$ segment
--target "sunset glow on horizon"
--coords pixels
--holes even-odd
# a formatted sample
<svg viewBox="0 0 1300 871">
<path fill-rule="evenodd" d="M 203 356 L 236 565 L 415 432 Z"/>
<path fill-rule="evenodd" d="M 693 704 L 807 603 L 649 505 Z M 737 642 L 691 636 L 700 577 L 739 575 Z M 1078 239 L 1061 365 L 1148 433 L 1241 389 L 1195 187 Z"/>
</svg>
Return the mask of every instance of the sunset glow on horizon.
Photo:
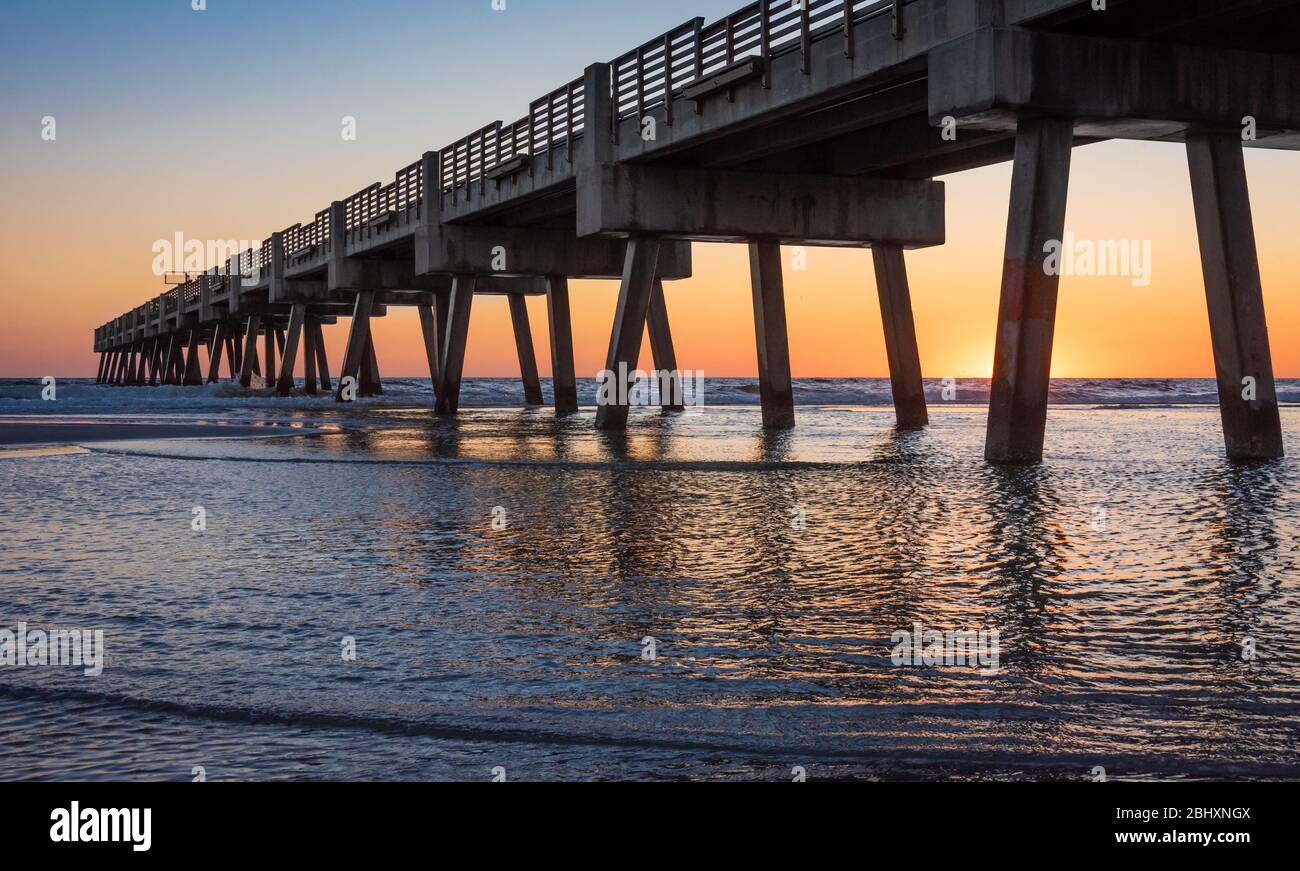
<svg viewBox="0 0 1300 871">
<path fill-rule="evenodd" d="M 534 96 L 598 59 L 586 46 L 628 46 L 695 13 L 713 18 L 737 6 L 736 0 L 673 0 L 623 16 L 576 16 L 592 3 L 511 4 L 511 13 L 494 17 L 499 55 L 486 55 L 446 38 L 421 45 L 415 20 L 431 14 L 426 4 L 409 3 L 412 25 L 397 31 L 349 4 L 285 2 L 270 12 L 247 0 L 229 0 L 197 15 L 184 4 L 149 2 L 127 12 L 87 11 L 73 25 L 59 3 L 17 3 L 0 65 L 5 77 L 2 196 L 8 207 L 0 218 L 0 281 L 9 311 L 0 328 L 0 377 L 94 376 L 91 330 L 166 289 L 150 269 L 158 239 L 260 239 L 321 209 L 496 117 L 515 119 Z M 1213 377 L 1213 364 L 1185 152 L 1175 144 L 1112 142 L 1075 149 L 1066 228 L 1080 239 L 1151 241 L 1151 284 L 1135 287 L 1131 278 L 1067 276 L 1061 282 L 1053 371 L 1055 377 Z M 987 377 L 991 372 L 1010 175 L 1009 163 L 943 178 L 947 188 L 947 245 L 906 255 L 923 370 L 927 377 Z M 787 248 L 785 277 L 792 364 L 796 378 L 888 375 L 870 251 L 808 248 L 806 270 L 796 271 Z M 694 278 L 665 286 L 679 365 L 714 376 L 754 376 L 756 357 L 747 254 L 744 245 L 694 245 Z M 1292 241 L 1300 167 L 1290 153 L 1249 149 L 1246 158 L 1276 376 L 1300 377 L 1300 248 Z M 588 378 L 604 365 L 618 283 L 577 281 L 571 287 L 578 377 Z M 467 376 L 516 376 L 518 367 L 505 299 L 483 296 L 475 302 L 465 369 Z M 384 376 L 428 376 L 415 310 L 393 308 L 374 327 Z M 550 370 L 544 298 L 528 301 L 541 374 Z M 325 62 L 355 44 L 384 39 L 386 49 L 354 70 Z M 584 37 L 558 56 L 546 35 L 567 31 L 554 6 L 572 7 Z M 251 25 L 267 17 L 299 19 L 303 25 L 270 39 Z M 438 13 L 439 21 L 493 15 L 485 3 Z M 331 363 L 341 360 L 345 326 L 325 327 Z M 358 118 L 358 141 L 340 141 L 339 118 Z M 242 57 L 266 57 L 266 69 L 230 61 L 236 36 Z M 41 141 L 44 116 L 58 118 L 58 141 Z M 42 44 L 60 46 L 59 62 L 41 61 Z"/>
</svg>

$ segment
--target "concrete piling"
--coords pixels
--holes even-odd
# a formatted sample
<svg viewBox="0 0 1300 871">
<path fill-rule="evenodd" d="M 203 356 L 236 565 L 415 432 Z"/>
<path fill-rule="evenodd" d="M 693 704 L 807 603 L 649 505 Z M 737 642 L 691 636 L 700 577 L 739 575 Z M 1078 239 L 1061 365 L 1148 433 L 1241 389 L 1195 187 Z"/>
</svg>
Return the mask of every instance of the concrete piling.
<svg viewBox="0 0 1300 871">
<path fill-rule="evenodd" d="M 1049 390 L 1049 380 L 1059 277 L 1044 270 L 1045 244 L 1063 238 L 1074 123 L 1068 118 L 1033 117 L 1021 119 L 1017 133 L 1007 234 L 985 450 L 986 460 L 995 463 L 1035 463 L 1042 459 Z"/>
</svg>

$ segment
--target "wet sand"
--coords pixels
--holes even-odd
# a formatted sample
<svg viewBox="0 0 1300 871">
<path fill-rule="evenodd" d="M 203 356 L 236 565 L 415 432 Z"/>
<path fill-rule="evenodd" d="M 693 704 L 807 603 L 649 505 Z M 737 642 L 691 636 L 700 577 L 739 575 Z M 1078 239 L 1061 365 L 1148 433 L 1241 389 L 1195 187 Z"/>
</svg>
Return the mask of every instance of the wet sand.
<svg viewBox="0 0 1300 871">
<path fill-rule="evenodd" d="M 300 428 L 269 425 L 230 425 L 195 423 L 124 423 L 120 422 L 4 420 L 0 418 L 0 448 L 12 446 L 33 446 L 74 445 L 90 443 L 168 439 L 219 438 L 241 438 L 282 435 L 300 435 L 307 431 Z"/>
</svg>

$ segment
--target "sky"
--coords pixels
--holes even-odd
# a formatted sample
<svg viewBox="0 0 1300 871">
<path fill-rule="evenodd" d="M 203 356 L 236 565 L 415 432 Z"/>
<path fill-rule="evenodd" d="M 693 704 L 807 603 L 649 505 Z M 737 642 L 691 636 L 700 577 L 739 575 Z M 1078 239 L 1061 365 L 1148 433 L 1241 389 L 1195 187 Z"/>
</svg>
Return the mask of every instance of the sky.
<svg viewBox="0 0 1300 871">
<path fill-rule="evenodd" d="M 210 0 L 197 12 L 189 0 L 0 0 L 0 302 L 0 377 L 93 376 L 92 329 L 166 289 L 152 271 L 154 241 L 171 238 L 260 240 L 377 181 L 388 182 L 396 170 L 494 120 L 515 120 L 540 95 L 697 14 L 712 21 L 744 5 L 741 0 L 507 0 L 502 12 L 488 0 Z M 1131 277 L 1065 276 L 1061 282 L 1053 368 L 1054 377 L 1211 377 L 1213 365 L 1185 152 L 1180 145 L 1111 141 L 1074 150 L 1066 231 L 1081 239 L 1150 241 L 1151 283 L 1136 287 Z M 1010 164 L 947 176 L 947 245 L 907 254 L 922 367 L 928 378 L 990 375 L 1009 192 Z M 792 364 L 796 377 L 886 376 L 887 366 L 869 250 L 807 249 L 804 270 L 787 248 L 786 288 Z M 716 376 L 753 376 L 757 369 L 746 247 L 696 244 L 694 277 L 666 285 L 679 366 Z M 1295 240 L 1300 155 L 1250 148 L 1246 157 L 1276 375 L 1300 378 L 1300 247 Z M 580 378 L 602 369 L 618 289 L 616 281 L 572 283 L 576 362 Z M 518 367 L 505 299 L 484 296 L 475 302 L 466 362 L 468 376 L 514 376 Z M 415 310 L 392 309 L 374 328 L 381 369 L 386 376 L 427 374 Z M 528 303 L 540 370 L 550 374 L 544 298 Z M 334 366 L 342 357 L 346 322 L 326 329 Z M 356 118 L 356 141 L 340 136 L 343 116 Z M 46 117 L 55 118 L 55 140 L 41 138 Z"/>
</svg>

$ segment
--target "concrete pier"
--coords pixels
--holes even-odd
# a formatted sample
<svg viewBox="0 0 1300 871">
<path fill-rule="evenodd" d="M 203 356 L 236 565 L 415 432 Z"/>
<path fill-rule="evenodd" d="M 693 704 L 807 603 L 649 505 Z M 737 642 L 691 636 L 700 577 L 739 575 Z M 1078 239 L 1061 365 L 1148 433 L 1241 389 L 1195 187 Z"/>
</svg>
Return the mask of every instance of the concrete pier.
<svg viewBox="0 0 1300 871">
<path fill-rule="evenodd" d="M 94 330 L 101 384 L 194 383 L 219 379 L 222 357 L 245 388 L 261 373 L 280 396 L 292 392 L 299 349 L 303 353 L 304 389 L 370 396 L 383 390 L 371 321 L 392 306 L 417 307 L 437 413 L 456 414 L 474 294 L 508 294 L 525 403 L 542 401 L 525 297 L 545 294 L 557 414 L 578 409 L 569 279 L 620 281 L 596 425 L 613 431 L 626 427 L 631 378 L 647 328 L 656 369 L 679 369 L 662 283 L 691 277 L 693 241 L 749 245 L 763 425 L 778 428 L 794 425 L 792 365 L 785 321 L 781 245 L 872 248 L 896 418 L 901 429 L 928 423 L 904 252 L 947 241 L 943 175 L 1014 160 L 985 455 L 994 463 L 1035 463 L 1043 458 L 1058 278 L 1045 272 L 1043 244 L 1062 237 L 1072 147 L 1115 138 L 1187 144 L 1227 450 L 1234 459 L 1267 459 L 1281 454 L 1282 443 L 1241 147 L 1300 150 L 1299 0 L 1163 3 L 1113 0 L 1103 13 L 1088 0 L 916 0 L 904 3 L 824 0 L 815 4 L 753 3 L 711 22 L 691 18 L 536 98 L 519 119 L 485 125 L 325 208 Z M 331 382 L 320 325 L 350 317 L 348 344 L 337 382 Z"/>
</svg>

